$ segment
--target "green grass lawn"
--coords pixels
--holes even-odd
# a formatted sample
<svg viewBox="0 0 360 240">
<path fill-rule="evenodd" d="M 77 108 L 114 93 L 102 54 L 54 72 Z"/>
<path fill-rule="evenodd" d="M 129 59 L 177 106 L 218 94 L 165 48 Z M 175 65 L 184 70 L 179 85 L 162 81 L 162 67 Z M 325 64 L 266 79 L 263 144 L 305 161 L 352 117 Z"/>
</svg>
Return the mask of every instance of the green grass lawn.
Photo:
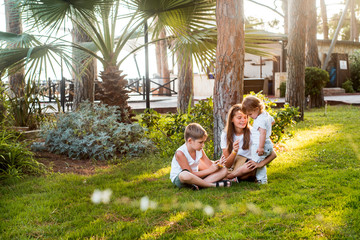
<svg viewBox="0 0 360 240">
<path fill-rule="evenodd" d="M 294 137 L 286 142 L 286 151 L 280 153 L 268 169 L 269 185 L 257 185 L 253 183 L 243 183 L 235 184 L 230 188 L 205 189 L 197 192 L 185 189 L 179 191 L 170 183 L 169 176 L 171 159 L 152 156 L 140 159 L 130 159 L 106 170 L 102 170 L 92 176 L 80 176 L 72 174 L 52 174 L 45 177 L 27 178 L 18 183 L 2 185 L 0 189 L 0 239 L 198 239 L 360 239 L 360 108 L 347 106 L 330 106 L 325 117 L 323 109 L 307 111 L 305 115 L 305 121 L 298 124 L 294 130 Z M 90 199 L 95 189 L 103 190 L 112 189 L 110 204 L 94 204 Z M 140 209 L 141 199 L 146 196 L 150 201 L 149 208 L 144 211 Z"/>
</svg>

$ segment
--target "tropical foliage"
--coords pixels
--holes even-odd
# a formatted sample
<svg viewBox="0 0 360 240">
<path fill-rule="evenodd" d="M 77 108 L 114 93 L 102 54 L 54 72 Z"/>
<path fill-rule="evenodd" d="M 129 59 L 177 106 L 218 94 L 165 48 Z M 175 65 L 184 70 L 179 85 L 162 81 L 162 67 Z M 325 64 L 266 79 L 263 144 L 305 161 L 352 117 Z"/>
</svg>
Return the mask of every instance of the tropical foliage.
<svg viewBox="0 0 360 240">
<path fill-rule="evenodd" d="M 18 137 L 17 134 L 8 131 L 2 130 L 0 133 L 0 180 L 11 179 L 13 180 L 20 179 L 25 175 L 37 175 L 45 173 L 45 168 L 42 164 L 37 162 L 33 157 L 33 153 L 29 151 L 26 145 L 17 141 Z"/>
</svg>

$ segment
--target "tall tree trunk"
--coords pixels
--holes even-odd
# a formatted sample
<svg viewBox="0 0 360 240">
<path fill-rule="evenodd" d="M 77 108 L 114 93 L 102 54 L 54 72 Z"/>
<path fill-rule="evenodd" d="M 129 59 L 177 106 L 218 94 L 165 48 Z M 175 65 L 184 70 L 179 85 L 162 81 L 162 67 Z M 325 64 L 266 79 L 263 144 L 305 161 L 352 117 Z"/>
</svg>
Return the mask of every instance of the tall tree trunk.
<svg viewBox="0 0 360 240">
<path fill-rule="evenodd" d="M 214 150 L 215 158 L 221 154 L 220 143 L 221 131 L 223 130 L 227 112 L 233 104 L 241 102 L 243 97 L 244 60 L 245 43 L 244 38 L 244 9 L 243 0 L 217 0 L 216 15 L 218 37 L 216 55 L 216 73 L 214 91 Z"/>
<path fill-rule="evenodd" d="M 306 51 L 306 67 L 316 67 L 320 68 L 321 67 L 321 63 L 319 57 L 317 42 L 317 21 L 316 4 L 316 0 L 307 0 L 308 14 L 307 20 L 307 24 Z M 323 91 L 321 88 L 321 94 L 314 96 L 310 96 L 310 107 L 320 107 L 324 106 L 324 98 Z"/>
<path fill-rule="evenodd" d="M 87 100 L 93 103 L 94 99 L 94 85 L 96 73 L 95 68 L 96 70 L 96 60 L 92 58 L 88 58 L 81 61 L 74 63 L 76 71 L 76 74 L 74 74 L 74 93 L 73 108 L 76 109 L 78 108 L 80 103 Z M 92 40 L 83 31 L 75 26 L 73 36 L 73 41 L 77 43 L 88 42 Z M 76 55 L 74 59 L 79 59 Z"/>
<path fill-rule="evenodd" d="M 325 0 L 320 0 L 321 14 L 323 29 L 323 35 L 325 40 L 327 40 L 329 39 L 328 35 L 329 37 L 329 30 L 327 16 L 327 11 L 325 3 Z"/>
<path fill-rule="evenodd" d="M 9 32 L 17 34 L 22 34 L 22 27 L 20 10 L 17 1 L 13 0 L 4 0 L 5 7 L 6 27 L 6 31 Z M 24 68 L 20 68 L 15 72 L 10 72 L 9 82 L 10 88 L 15 95 L 18 96 L 23 96 L 24 94 L 24 90 L 25 82 L 24 78 L 25 72 Z M 9 46 L 15 48 L 20 46 Z"/>
<path fill-rule="evenodd" d="M 162 88 L 161 87 L 162 92 L 166 95 L 169 96 L 171 95 L 170 88 L 170 84 L 168 84 L 170 81 L 170 74 L 168 64 L 167 44 L 167 42 L 166 40 L 162 40 L 160 43 L 161 69 L 161 77 L 163 81 L 163 84 L 167 84 L 164 86 L 170 89 Z M 166 38 L 166 33 L 165 29 L 163 29 L 160 34 L 160 38 Z M 191 69 L 191 75 L 192 73 L 192 67 Z"/>
<path fill-rule="evenodd" d="M 308 13 L 306 29 L 307 29 L 306 46 L 306 66 L 309 67 L 321 67 L 321 63 L 319 58 L 317 42 L 317 21 L 316 4 L 316 0 L 307 0 Z"/>
<path fill-rule="evenodd" d="M 193 106 L 194 102 L 193 77 L 193 70 L 192 55 L 182 51 L 180 51 L 176 54 L 178 54 L 178 97 L 177 106 L 178 110 L 184 113 L 188 111 L 187 110 L 189 105 Z"/>
<path fill-rule="evenodd" d="M 298 107 L 301 114 L 300 118 L 302 121 L 304 116 L 305 94 L 305 53 L 306 31 L 306 27 L 303 25 L 306 24 L 306 1 L 289 0 L 289 23 L 288 46 L 288 77 L 286 87 L 286 100 L 291 106 Z"/>
<path fill-rule="evenodd" d="M 282 0 L 282 8 L 284 15 L 284 34 L 288 34 L 288 0 Z"/>
<path fill-rule="evenodd" d="M 350 25 L 350 41 L 358 41 L 359 39 L 357 27 L 357 24 L 355 12 L 355 0 L 351 0 L 350 5 L 351 16 Z"/>
<path fill-rule="evenodd" d="M 162 68 L 161 63 L 162 65 L 161 58 L 162 60 L 161 51 L 161 46 L 160 41 L 159 41 L 155 43 L 155 52 L 156 56 L 157 70 L 157 76 L 160 77 L 161 77 L 161 72 Z M 161 90 L 160 88 L 159 93 L 162 93 L 162 89 Z"/>
</svg>

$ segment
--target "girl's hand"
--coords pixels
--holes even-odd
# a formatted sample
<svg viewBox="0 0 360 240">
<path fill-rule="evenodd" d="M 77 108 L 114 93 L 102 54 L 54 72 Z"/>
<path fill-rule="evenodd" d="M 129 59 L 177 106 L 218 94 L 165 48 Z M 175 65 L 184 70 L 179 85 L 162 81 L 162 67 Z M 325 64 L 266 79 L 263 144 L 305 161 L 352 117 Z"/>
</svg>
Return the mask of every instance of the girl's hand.
<svg viewBox="0 0 360 240">
<path fill-rule="evenodd" d="M 225 165 L 227 160 L 227 159 L 223 154 L 220 159 L 221 160 L 218 160 L 221 165 Z"/>
<path fill-rule="evenodd" d="M 259 163 L 257 163 L 252 160 L 251 160 L 247 162 L 246 161 L 245 165 L 248 169 L 253 170 L 257 169 L 259 167 L 258 164 Z"/>
<path fill-rule="evenodd" d="M 219 165 L 214 162 L 209 168 L 211 171 L 212 172 L 218 171 L 217 170 L 221 167 Z"/>
<path fill-rule="evenodd" d="M 240 141 L 241 140 L 236 140 L 233 144 L 233 151 L 238 152 L 238 151 L 240 147 L 239 145 Z"/>
<path fill-rule="evenodd" d="M 223 163 L 221 162 L 221 158 L 220 160 L 213 161 L 213 164 L 215 164 L 219 166 L 220 168 L 224 167 Z"/>
</svg>

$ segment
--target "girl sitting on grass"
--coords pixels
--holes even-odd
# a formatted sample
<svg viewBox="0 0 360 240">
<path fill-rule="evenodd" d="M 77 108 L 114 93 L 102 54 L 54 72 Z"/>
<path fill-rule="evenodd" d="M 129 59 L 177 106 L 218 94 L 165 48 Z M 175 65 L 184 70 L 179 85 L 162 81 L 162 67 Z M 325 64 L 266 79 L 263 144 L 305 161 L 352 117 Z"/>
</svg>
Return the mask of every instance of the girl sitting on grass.
<svg viewBox="0 0 360 240">
<path fill-rule="evenodd" d="M 257 169 L 262 168 L 278 156 L 274 151 L 262 161 L 258 163 L 253 161 L 250 150 L 251 142 L 251 129 L 248 123 L 248 116 L 243 112 L 241 104 L 235 104 L 229 109 L 225 128 L 221 136 L 221 146 L 223 155 L 222 158 L 222 162 L 229 170 L 228 178 L 237 181 L 255 181 L 255 177 Z"/>
</svg>

